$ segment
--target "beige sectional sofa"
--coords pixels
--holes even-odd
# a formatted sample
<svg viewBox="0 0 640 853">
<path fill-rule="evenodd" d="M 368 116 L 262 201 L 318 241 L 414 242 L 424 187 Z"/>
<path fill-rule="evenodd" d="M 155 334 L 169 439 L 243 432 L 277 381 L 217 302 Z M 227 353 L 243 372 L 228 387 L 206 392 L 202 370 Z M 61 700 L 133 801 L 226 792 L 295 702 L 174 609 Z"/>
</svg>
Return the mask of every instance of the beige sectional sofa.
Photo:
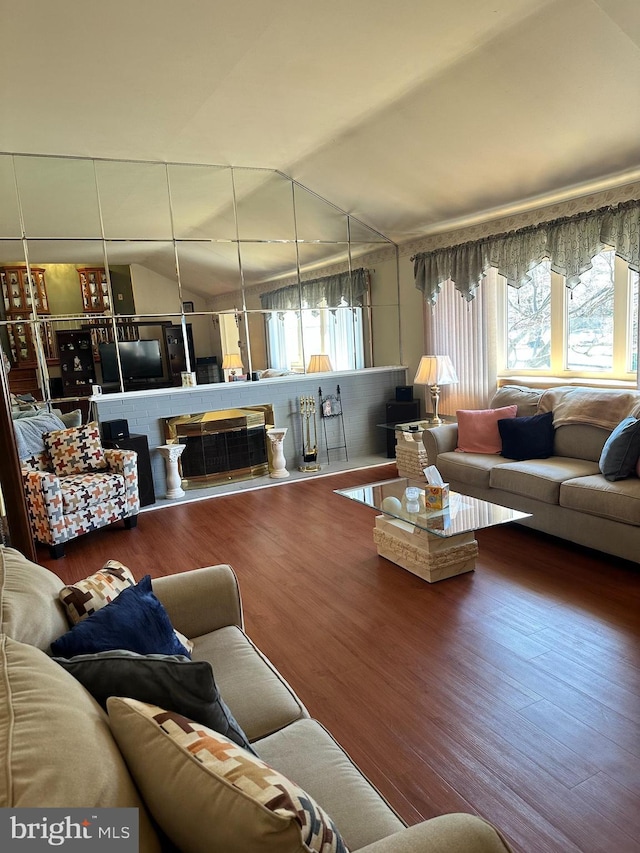
<svg viewBox="0 0 640 853">
<path fill-rule="evenodd" d="M 495 828 L 473 815 L 445 815 L 408 828 L 322 726 L 310 717 L 300 699 L 244 633 L 241 602 L 236 578 L 230 566 L 219 565 L 153 580 L 153 590 L 168 612 L 172 625 L 194 642 L 193 659 L 211 662 L 220 692 L 262 760 L 297 783 L 333 818 L 349 850 L 371 853 L 505 853 L 509 848 Z M 2 620 L 0 642 L 0 748 L 3 771 L 0 783 L 0 807 L 89 807 L 126 806 L 139 808 L 141 852 L 174 849 L 157 825 L 148 802 L 143 801 L 116 740 L 107 714 L 74 677 L 48 655 L 50 643 L 70 629 L 58 595 L 64 584 L 55 574 L 33 563 L 11 548 L 0 547 L 0 614 Z M 193 844 L 177 848 L 222 853 L 308 849 L 304 844 L 291 846 L 271 835 L 256 847 L 231 840 L 221 845 L 204 812 L 185 831 L 195 836 Z M 188 809 L 201 793 L 186 784 L 149 750 L 148 760 L 172 804 L 171 814 L 159 815 L 172 826 L 189 821 Z M 226 831 L 235 832 L 237 815 L 228 810 Z M 272 814 L 260 809 L 261 819 L 274 821 Z M 143 748 L 136 759 L 144 764 L 147 758 Z"/>
<path fill-rule="evenodd" d="M 427 429 L 423 434 L 423 441 L 430 464 L 435 464 L 450 489 L 532 514 L 519 523 L 597 550 L 640 563 L 640 479 L 634 474 L 628 478 L 610 482 L 599 471 L 599 460 L 605 442 L 616 425 L 626 416 L 638 417 L 640 412 L 640 392 L 617 390 L 601 390 L 568 386 L 541 391 L 518 386 L 503 386 L 490 403 L 491 409 L 517 404 L 517 417 L 524 417 L 552 411 L 555 430 L 553 455 L 548 458 L 514 461 L 497 454 L 469 453 L 457 452 L 457 425 L 449 424 Z"/>
</svg>

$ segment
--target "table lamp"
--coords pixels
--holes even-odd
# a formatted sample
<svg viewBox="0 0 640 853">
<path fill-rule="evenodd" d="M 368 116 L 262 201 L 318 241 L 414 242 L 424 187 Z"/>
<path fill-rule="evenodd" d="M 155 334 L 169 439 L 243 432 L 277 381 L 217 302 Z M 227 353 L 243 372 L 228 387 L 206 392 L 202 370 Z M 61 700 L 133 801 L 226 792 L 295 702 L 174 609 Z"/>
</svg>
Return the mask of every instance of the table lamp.
<svg viewBox="0 0 640 853">
<path fill-rule="evenodd" d="M 329 356 L 326 354 L 314 354 L 310 356 L 309 362 L 306 373 L 327 372 L 331 372 L 333 369 Z"/>
<path fill-rule="evenodd" d="M 236 374 L 236 369 L 242 371 L 243 367 L 241 357 L 239 353 L 228 353 L 223 356 L 222 369 L 225 370 L 229 370 L 229 381 L 233 381 Z"/>
<path fill-rule="evenodd" d="M 431 422 L 438 424 L 443 423 L 438 414 L 440 386 L 458 383 L 458 378 L 454 366 L 448 356 L 434 355 L 426 355 L 421 358 L 414 380 L 414 384 L 429 386 L 433 405 L 433 415 Z M 425 410 L 427 401 L 427 393 L 425 389 Z"/>
</svg>

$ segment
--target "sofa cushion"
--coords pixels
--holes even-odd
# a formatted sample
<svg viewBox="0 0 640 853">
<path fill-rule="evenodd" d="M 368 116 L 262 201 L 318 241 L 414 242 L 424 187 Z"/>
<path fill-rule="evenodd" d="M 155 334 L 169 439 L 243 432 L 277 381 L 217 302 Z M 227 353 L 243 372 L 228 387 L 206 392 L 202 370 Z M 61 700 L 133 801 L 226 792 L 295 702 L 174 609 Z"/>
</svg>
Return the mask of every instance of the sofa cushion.
<svg viewBox="0 0 640 853">
<path fill-rule="evenodd" d="M 556 456 L 585 459 L 591 461 L 598 462 L 605 442 L 610 434 L 610 430 L 587 424 L 569 424 L 556 426 L 554 438 L 554 452 Z"/>
<path fill-rule="evenodd" d="M 640 453 L 640 421 L 633 417 L 629 417 L 624 419 L 619 423 L 605 442 L 599 462 L 600 470 L 607 480 L 615 481 L 627 478 L 634 472 Z"/>
<path fill-rule="evenodd" d="M 43 437 L 44 445 L 50 456 L 55 473 L 60 477 L 106 469 L 107 465 L 102 447 L 97 421 L 83 426 L 48 432 Z"/>
<path fill-rule="evenodd" d="M 566 480 L 560 487 L 560 506 L 635 526 L 640 526 L 640 481 L 636 477 L 613 482 L 607 480 L 599 474 Z"/>
<path fill-rule="evenodd" d="M 298 853 L 307 850 L 317 853 L 348 853 L 335 823 L 304 790 L 256 757 L 209 729 L 172 712 L 135 700 L 113 697 L 107 703 L 112 731 L 148 807 L 166 834 L 181 851 L 196 853 L 223 850 L 227 853 L 246 853 L 253 850 Z"/>
<path fill-rule="evenodd" d="M 173 655 L 143 655 L 120 649 L 88 655 L 80 655 L 69 659 L 53 658 L 86 688 L 105 710 L 109 696 L 122 696 L 161 706 L 215 730 L 242 747 L 254 751 L 219 693 L 211 664 L 205 661 L 192 661 L 185 656 Z"/>
<path fill-rule="evenodd" d="M 512 405 L 495 409 L 475 410 L 457 410 L 456 414 L 458 426 L 458 443 L 457 450 L 461 452 L 484 453 L 500 453 L 502 444 L 497 424 L 498 420 L 505 418 L 515 418 L 517 413 L 517 405 Z"/>
<path fill-rule="evenodd" d="M 494 467 L 490 474 L 490 487 L 502 490 L 551 504 L 559 503 L 560 486 L 565 480 L 575 477 L 587 476 L 597 473 L 597 465 L 589 461 L 559 457 L 552 457 L 548 459 L 510 462 Z"/>
<path fill-rule="evenodd" d="M 547 458 L 553 454 L 554 442 L 553 413 L 551 412 L 530 416 L 501 419 L 497 422 L 502 444 L 501 456 L 516 460 Z"/>
<path fill-rule="evenodd" d="M 0 610 L 1 620 L 0 633 L 5 634 L 21 642 L 27 642 L 43 650 L 47 650 L 52 642 L 69 628 L 63 607 L 59 599 L 60 590 L 64 587 L 62 580 L 53 573 L 41 566 L 28 560 L 17 550 L 5 547 L 0 547 Z"/>
<path fill-rule="evenodd" d="M 461 453 L 452 451 L 439 454 L 437 458 L 437 467 L 445 482 L 456 484 L 461 490 L 465 486 L 469 486 L 488 489 L 491 470 L 498 465 L 504 464 L 504 458 L 496 454 L 483 454 Z"/>
<path fill-rule="evenodd" d="M 247 737 L 252 741 L 278 730 L 296 720 L 308 717 L 308 713 L 288 684 L 239 627 L 228 626 L 203 636 L 194 638 L 193 660 L 209 660 L 213 667 L 219 689 Z"/>
<path fill-rule="evenodd" d="M 115 649 L 126 649 L 143 654 L 181 654 L 188 655 L 188 651 L 177 638 L 165 609 L 152 592 L 150 575 L 146 575 L 139 583 L 123 590 L 115 599 L 86 619 L 82 620 L 69 631 L 51 644 L 52 654 L 67 658 L 82 654 L 88 654 Z"/>
<path fill-rule="evenodd" d="M 542 391 L 524 386 L 512 385 L 505 385 L 497 390 L 490 403 L 490 408 L 498 408 L 516 404 L 517 408 L 517 417 L 532 416 L 538 413 L 538 405 Z"/>
<path fill-rule="evenodd" d="M 404 824 L 382 797 L 320 723 L 306 718 L 254 743 L 259 754 L 265 762 L 296 782 L 314 798 L 333 818 L 340 830 L 345 842 L 350 849 L 357 850 L 401 830 Z"/>
<path fill-rule="evenodd" d="M 4 673 L 0 683 L 0 707 L 7 709 L 0 716 L 0 751 L 3 757 L 3 771 L 0 775 L 0 808 L 130 807 L 139 809 L 140 851 L 159 851 L 159 843 L 142 802 L 111 733 L 106 714 L 85 689 L 41 650 L 3 636 L 0 640 L 0 670 Z"/>
</svg>

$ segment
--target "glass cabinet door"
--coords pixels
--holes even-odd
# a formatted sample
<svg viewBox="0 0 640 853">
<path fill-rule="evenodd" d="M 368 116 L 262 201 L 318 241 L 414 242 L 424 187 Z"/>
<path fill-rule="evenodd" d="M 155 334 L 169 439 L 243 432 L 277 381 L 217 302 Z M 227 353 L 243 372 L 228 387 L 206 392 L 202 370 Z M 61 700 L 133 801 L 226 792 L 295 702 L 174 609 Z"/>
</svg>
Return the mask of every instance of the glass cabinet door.
<svg viewBox="0 0 640 853">
<path fill-rule="evenodd" d="M 85 313 L 103 313 L 111 310 L 111 304 L 107 276 L 104 268 L 83 268 L 78 270 L 83 304 L 83 309 Z"/>
</svg>

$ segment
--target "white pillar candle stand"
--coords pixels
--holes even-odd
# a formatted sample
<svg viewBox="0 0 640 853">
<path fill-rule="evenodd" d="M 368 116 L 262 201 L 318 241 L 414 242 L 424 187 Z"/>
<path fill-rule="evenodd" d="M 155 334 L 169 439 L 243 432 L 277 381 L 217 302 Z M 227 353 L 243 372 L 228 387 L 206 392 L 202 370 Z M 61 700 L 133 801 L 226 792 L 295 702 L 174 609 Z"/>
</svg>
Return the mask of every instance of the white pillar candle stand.
<svg viewBox="0 0 640 853">
<path fill-rule="evenodd" d="M 181 488 L 181 479 L 178 464 L 178 460 L 186 446 L 179 444 L 168 444 L 156 447 L 165 460 L 167 488 L 166 495 L 166 499 L 176 499 L 185 495 L 185 491 Z"/>
<path fill-rule="evenodd" d="M 289 428 L 273 428 L 266 433 L 271 443 L 272 459 L 272 469 L 269 476 L 272 478 L 285 478 L 291 476 L 286 469 L 286 462 L 283 450 L 283 441 Z"/>
</svg>

